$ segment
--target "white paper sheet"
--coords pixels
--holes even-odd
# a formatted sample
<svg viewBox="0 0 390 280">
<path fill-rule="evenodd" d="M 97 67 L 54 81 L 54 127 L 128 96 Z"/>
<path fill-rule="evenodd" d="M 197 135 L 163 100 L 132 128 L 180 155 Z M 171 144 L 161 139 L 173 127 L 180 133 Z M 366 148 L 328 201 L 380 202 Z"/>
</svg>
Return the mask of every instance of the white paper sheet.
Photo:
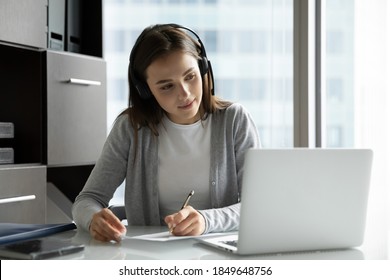
<svg viewBox="0 0 390 280">
<path fill-rule="evenodd" d="M 204 238 L 208 237 L 221 235 L 232 234 L 232 232 L 222 233 L 214 233 L 197 236 L 176 236 L 172 235 L 169 231 L 164 231 L 166 232 L 162 232 L 150 234 L 135 236 L 129 237 L 131 236 L 125 236 L 121 238 L 124 239 L 134 239 L 152 241 L 162 242 L 180 240 L 192 238 Z"/>
</svg>

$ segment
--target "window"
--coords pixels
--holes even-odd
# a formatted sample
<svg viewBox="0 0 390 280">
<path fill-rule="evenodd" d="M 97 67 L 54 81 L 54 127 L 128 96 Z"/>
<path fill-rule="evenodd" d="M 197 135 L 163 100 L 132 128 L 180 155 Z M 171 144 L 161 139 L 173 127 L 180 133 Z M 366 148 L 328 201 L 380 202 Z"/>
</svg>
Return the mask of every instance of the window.
<svg viewBox="0 0 390 280">
<path fill-rule="evenodd" d="M 343 84 L 343 79 L 341 78 L 334 78 L 327 76 L 326 84 L 327 92 L 326 91 L 327 97 L 327 102 L 334 102 L 332 103 L 342 102 L 343 100 L 343 91 L 344 93 Z"/>
<path fill-rule="evenodd" d="M 176 23 L 187 26 L 196 31 L 201 38 L 213 67 L 216 87 L 216 94 L 224 98 L 241 103 L 249 110 L 258 126 L 263 147 L 293 147 L 292 82 L 292 32 L 293 0 L 280 0 L 276 1 L 262 0 L 257 1 L 249 0 L 211 1 L 207 0 L 143 1 L 121 1 L 107 0 L 104 7 L 105 17 L 111 20 L 104 20 L 104 56 L 107 62 L 108 88 L 108 127 L 110 128 L 117 115 L 128 105 L 127 70 L 129 54 L 137 37 L 146 26 L 157 23 Z"/>
<path fill-rule="evenodd" d="M 326 64 L 325 81 L 326 87 L 325 94 L 326 104 L 324 114 L 326 118 L 326 125 L 324 129 L 324 147 L 371 148 L 374 154 L 369 203 L 366 238 L 389 238 L 385 236 L 389 230 L 386 220 L 390 213 L 386 206 L 390 201 L 390 194 L 388 190 L 390 171 L 390 124 L 389 73 L 390 61 L 389 57 L 390 27 L 390 6 L 388 2 L 380 0 L 366 1 L 362 0 L 348 1 L 326 0 L 322 13 L 325 17 L 325 28 L 326 48 L 322 61 Z M 383 257 L 388 258 L 384 250 Z"/>
</svg>

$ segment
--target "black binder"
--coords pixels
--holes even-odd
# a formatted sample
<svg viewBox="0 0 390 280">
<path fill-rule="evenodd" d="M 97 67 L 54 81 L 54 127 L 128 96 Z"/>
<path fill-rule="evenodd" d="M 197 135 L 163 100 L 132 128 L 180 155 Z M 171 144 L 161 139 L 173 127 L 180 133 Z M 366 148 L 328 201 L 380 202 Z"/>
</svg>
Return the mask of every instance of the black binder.
<svg viewBox="0 0 390 280">
<path fill-rule="evenodd" d="M 31 224 L 9 223 L 0 223 L 0 245 L 3 244 L 13 243 L 19 241 L 23 241 L 31 239 L 39 238 L 51 235 L 57 233 L 70 230 L 76 229 L 76 225 L 73 223 L 48 224 Z"/>
</svg>

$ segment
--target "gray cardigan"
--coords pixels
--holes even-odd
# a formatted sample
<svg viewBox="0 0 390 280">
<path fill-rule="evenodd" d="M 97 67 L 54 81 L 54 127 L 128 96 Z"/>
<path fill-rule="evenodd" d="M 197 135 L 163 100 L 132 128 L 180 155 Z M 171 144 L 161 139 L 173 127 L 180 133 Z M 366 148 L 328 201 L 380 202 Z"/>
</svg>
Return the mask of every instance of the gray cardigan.
<svg viewBox="0 0 390 280">
<path fill-rule="evenodd" d="M 158 166 L 158 141 L 149 128 L 145 127 L 139 129 L 136 160 L 134 162 L 134 133 L 126 114 L 117 119 L 105 143 L 102 153 L 84 187 L 76 199 L 72 211 L 74 220 L 78 227 L 88 230 L 93 214 L 107 206 L 117 187 L 125 180 L 125 205 L 128 225 L 163 225 L 164 223 L 160 217 L 157 180 Z M 240 196 L 245 152 L 248 148 L 260 147 L 260 142 L 255 124 L 246 110 L 240 104 L 234 104 L 226 109 L 217 111 L 212 118 L 210 173 L 209 184 L 212 209 L 198 210 L 204 216 L 206 223 L 206 233 L 212 232 L 238 230 L 240 207 Z"/>
</svg>

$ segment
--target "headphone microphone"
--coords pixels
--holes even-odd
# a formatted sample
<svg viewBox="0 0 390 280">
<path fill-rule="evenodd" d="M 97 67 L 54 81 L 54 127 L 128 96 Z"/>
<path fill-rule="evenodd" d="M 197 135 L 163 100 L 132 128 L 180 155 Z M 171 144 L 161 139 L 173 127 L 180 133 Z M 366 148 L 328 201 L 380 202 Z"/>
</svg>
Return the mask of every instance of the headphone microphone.
<svg viewBox="0 0 390 280">
<path fill-rule="evenodd" d="M 149 30 L 143 35 L 138 38 L 134 45 L 130 55 L 130 77 L 141 98 L 146 100 L 152 97 L 152 94 L 149 87 L 146 82 L 138 79 L 135 75 L 134 59 L 136 51 L 138 48 L 138 46 L 143 40 L 148 33 L 157 29 L 157 30 L 166 27 L 170 27 L 179 29 L 183 29 L 187 31 L 193 35 L 197 40 L 200 46 L 200 58 L 198 62 L 200 71 L 202 78 L 208 71 L 211 76 L 211 85 L 212 87 L 211 94 L 214 95 L 214 79 L 211 64 L 207 57 L 205 48 L 200 38 L 195 31 L 187 27 L 176 24 L 163 24 L 161 25 L 157 25 L 153 27 Z"/>
</svg>

